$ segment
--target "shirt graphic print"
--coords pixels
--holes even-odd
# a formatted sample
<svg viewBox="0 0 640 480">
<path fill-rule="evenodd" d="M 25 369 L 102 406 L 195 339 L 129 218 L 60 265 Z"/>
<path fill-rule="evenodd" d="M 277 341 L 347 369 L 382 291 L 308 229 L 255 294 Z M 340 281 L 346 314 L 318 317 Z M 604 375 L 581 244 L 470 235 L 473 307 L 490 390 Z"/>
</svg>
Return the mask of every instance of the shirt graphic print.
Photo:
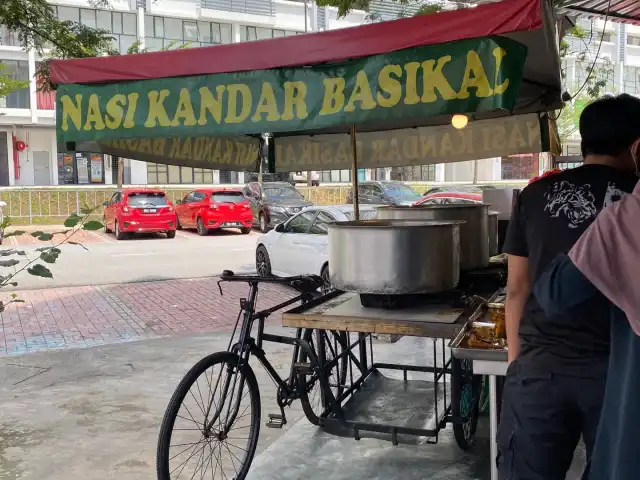
<svg viewBox="0 0 640 480">
<path fill-rule="evenodd" d="M 623 198 L 627 193 L 621 189 L 617 188 L 614 182 L 609 182 L 607 188 L 604 199 L 603 204 L 603 209 L 613 204 Z"/>
<path fill-rule="evenodd" d="M 591 191 L 591 185 L 588 184 L 578 185 L 563 180 L 551 184 L 544 196 L 547 202 L 543 210 L 550 213 L 551 217 L 558 218 L 562 217 L 566 218 L 569 228 L 577 228 L 584 222 L 595 216 L 597 212 L 594 195 Z"/>
</svg>

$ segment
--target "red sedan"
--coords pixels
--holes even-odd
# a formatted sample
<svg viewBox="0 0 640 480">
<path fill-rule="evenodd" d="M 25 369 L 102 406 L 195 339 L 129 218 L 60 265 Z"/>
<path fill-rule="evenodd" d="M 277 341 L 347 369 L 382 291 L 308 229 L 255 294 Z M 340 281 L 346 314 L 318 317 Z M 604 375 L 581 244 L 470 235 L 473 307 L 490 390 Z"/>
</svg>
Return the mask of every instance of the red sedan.
<svg viewBox="0 0 640 480">
<path fill-rule="evenodd" d="M 168 238 L 174 238 L 176 234 L 176 220 L 174 208 L 162 190 L 148 189 L 142 189 L 127 189 L 115 193 L 109 202 L 104 202 L 104 217 L 103 221 L 106 234 L 114 231 L 117 239 L 121 240 L 134 233 L 166 233 Z"/>
<path fill-rule="evenodd" d="M 188 194 L 182 201 L 178 201 L 176 206 L 177 228 L 195 228 L 199 235 L 207 235 L 210 230 L 229 228 L 239 228 L 244 235 L 250 233 L 253 220 L 253 216 L 250 203 L 244 196 L 240 190 L 236 190 L 217 188 L 219 189 L 198 189 Z"/>
</svg>

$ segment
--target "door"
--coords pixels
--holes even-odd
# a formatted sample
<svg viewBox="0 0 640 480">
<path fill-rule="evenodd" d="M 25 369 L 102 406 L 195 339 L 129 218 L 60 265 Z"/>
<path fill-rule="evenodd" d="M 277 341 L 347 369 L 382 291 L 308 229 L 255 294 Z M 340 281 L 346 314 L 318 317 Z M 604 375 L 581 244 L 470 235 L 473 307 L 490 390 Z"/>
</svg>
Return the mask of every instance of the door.
<svg viewBox="0 0 640 480">
<path fill-rule="evenodd" d="M 196 191 L 192 193 L 192 199 L 188 205 L 189 224 L 195 226 L 196 226 L 198 216 L 200 215 L 200 211 L 203 207 L 206 196 L 203 192 Z"/>
<path fill-rule="evenodd" d="M 312 250 L 309 244 L 311 235 L 309 232 L 316 215 L 316 211 L 304 211 L 293 217 L 285 226 L 285 230 L 278 243 L 278 253 L 279 263 L 283 265 L 283 269 L 287 274 L 294 275 L 299 275 L 311 273 L 314 259 L 311 253 Z"/>
<path fill-rule="evenodd" d="M 254 225 L 258 225 L 259 215 L 261 209 L 262 197 L 262 191 L 260 186 L 257 182 L 253 182 L 247 185 L 245 195 L 250 202 L 253 215 L 253 221 Z"/>
<path fill-rule="evenodd" d="M 193 196 L 194 192 L 190 192 L 189 194 L 185 196 L 181 203 L 176 206 L 176 214 L 181 226 L 186 227 L 191 227 L 189 220 L 189 203 L 193 200 Z"/>
<path fill-rule="evenodd" d="M 34 185 L 51 185 L 50 160 L 50 156 L 48 151 L 34 151 L 33 154 L 34 181 Z"/>
<path fill-rule="evenodd" d="M 370 197 L 371 201 L 368 203 L 378 205 L 387 203 L 382 188 L 377 185 L 370 185 L 371 190 L 370 193 Z"/>
<path fill-rule="evenodd" d="M 307 273 L 320 275 L 322 267 L 328 260 L 328 224 L 337 221 L 330 213 L 320 210 L 317 215 L 310 229 L 310 233 L 308 241 L 308 251 L 307 255 L 312 259 L 313 270 Z"/>
<path fill-rule="evenodd" d="M 122 192 L 116 192 L 111 198 L 108 204 L 104 210 L 105 224 L 109 229 L 114 230 L 114 223 L 116 215 L 115 209 L 120 200 L 122 196 Z"/>
<path fill-rule="evenodd" d="M 359 186 L 358 190 L 359 196 L 359 200 L 360 204 L 371 204 L 372 202 L 372 185 L 368 184 L 364 184 L 364 185 Z"/>
</svg>

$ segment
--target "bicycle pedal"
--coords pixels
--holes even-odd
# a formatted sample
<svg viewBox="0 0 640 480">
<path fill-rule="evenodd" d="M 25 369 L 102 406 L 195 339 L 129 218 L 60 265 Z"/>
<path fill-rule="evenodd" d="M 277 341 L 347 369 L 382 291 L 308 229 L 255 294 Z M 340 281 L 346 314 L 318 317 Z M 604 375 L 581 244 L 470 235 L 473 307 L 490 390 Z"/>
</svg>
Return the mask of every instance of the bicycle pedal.
<svg viewBox="0 0 640 480">
<path fill-rule="evenodd" d="M 313 373 L 313 369 L 310 363 L 297 362 L 294 364 L 294 368 L 297 373 L 307 375 L 312 375 Z"/>
<path fill-rule="evenodd" d="M 278 414 L 269 414 L 269 420 L 266 424 L 266 427 L 270 428 L 274 428 L 281 429 L 287 423 L 286 418 L 284 415 Z"/>
</svg>

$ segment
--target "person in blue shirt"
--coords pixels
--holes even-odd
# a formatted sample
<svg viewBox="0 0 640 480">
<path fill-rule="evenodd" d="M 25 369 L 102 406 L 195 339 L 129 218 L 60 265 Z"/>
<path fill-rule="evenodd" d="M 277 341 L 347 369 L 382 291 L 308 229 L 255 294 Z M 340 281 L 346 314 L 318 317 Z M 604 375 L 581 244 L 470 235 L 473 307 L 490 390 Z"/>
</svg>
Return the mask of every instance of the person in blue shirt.
<svg viewBox="0 0 640 480">
<path fill-rule="evenodd" d="M 547 318 L 555 318 L 605 302 L 609 305 L 610 333 L 610 350 L 603 406 L 590 463 L 589 480 L 632 480 L 640 477 L 640 281 L 640 183 L 630 195 L 626 195 L 617 203 L 604 209 L 568 253 L 558 255 L 536 281 L 532 290 Z M 629 153 L 637 167 L 640 153 L 640 137 L 632 145 Z"/>
</svg>

